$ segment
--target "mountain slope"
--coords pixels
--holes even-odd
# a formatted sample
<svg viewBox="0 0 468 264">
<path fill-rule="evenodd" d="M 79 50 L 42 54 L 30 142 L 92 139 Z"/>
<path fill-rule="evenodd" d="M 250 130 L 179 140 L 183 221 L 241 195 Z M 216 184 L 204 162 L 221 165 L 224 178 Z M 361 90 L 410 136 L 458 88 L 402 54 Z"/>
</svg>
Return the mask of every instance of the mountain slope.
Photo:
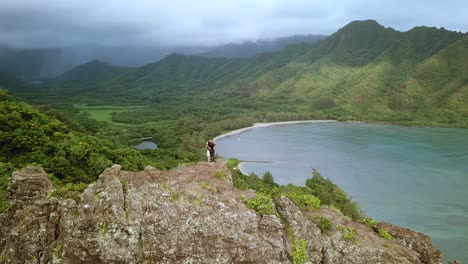
<svg viewBox="0 0 468 264">
<path fill-rule="evenodd" d="M 352 23 L 316 46 L 305 55 L 283 66 L 268 72 L 250 82 L 250 96 L 265 98 L 294 98 L 316 110 L 329 109 L 336 117 L 385 121 L 435 123 L 467 125 L 467 112 L 461 105 L 468 102 L 466 98 L 465 80 L 467 60 L 465 59 L 466 49 L 464 45 L 467 35 L 431 28 L 419 28 L 403 33 L 381 27 L 372 22 Z M 455 101 L 449 97 L 455 93 L 461 99 L 456 100 L 457 107 L 450 107 L 450 103 Z M 368 27 L 359 27 L 356 33 L 355 27 L 363 24 Z M 236 89 L 243 89 L 240 85 Z M 418 85 L 414 86 L 415 79 Z M 347 38 L 350 33 L 352 37 Z"/>
<path fill-rule="evenodd" d="M 401 33 L 389 28 L 384 27 L 373 20 L 368 20 L 364 21 L 354 21 L 339 30 L 324 41 L 319 44 L 319 48 L 324 53 L 328 55 L 337 63 L 346 63 L 352 65 L 363 65 L 370 62 L 380 56 L 393 43 L 398 40 Z"/>
<path fill-rule="evenodd" d="M 55 79 L 53 83 L 60 83 L 61 86 L 70 88 L 87 89 L 91 89 L 96 88 L 114 78 L 124 73 L 130 69 L 130 68 L 114 66 L 97 60 L 92 61 L 78 66 L 69 71 L 64 73 Z"/>
<path fill-rule="evenodd" d="M 89 88 L 86 96 L 102 97 L 112 91 L 112 97 L 122 99 L 170 101 L 182 98 L 213 98 L 222 101 L 226 98 L 270 102 L 278 106 L 302 111 L 323 112 L 333 118 L 384 121 L 417 124 L 467 126 L 466 95 L 466 34 L 428 27 L 418 27 L 406 32 L 401 32 L 386 28 L 372 20 L 351 22 L 326 39 L 313 44 L 295 44 L 277 52 L 265 53 L 244 59 L 210 58 L 194 56 L 171 55 L 156 63 L 133 69 L 127 69 L 103 81 L 89 82 L 79 78 L 72 85 Z M 64 83 L 58 82 L 57 86 L 64 88 Z"/>
</svg>

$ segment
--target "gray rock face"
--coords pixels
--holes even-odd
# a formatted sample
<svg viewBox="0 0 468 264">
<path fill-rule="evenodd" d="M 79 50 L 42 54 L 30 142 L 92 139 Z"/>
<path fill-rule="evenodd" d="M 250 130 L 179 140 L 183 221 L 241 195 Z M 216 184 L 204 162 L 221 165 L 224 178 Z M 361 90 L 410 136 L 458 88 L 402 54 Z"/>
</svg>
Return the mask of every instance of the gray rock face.
<svg viewBox="0 0 468 264">
<path fill-rule="evenodd" d="M 1 253 L 0 258 L 0 263 L 47 263 L 52 259 L 53 243 L 56 239 L 57 224 L 59 220 L 59 215 L 56 210 L 57 199 L 47 199 L 48 193 L 53 189 L 52 185 L 45 172 L 42 168 L 34 167 L 28 167 L 20 171 L 14 173 L 9 186 L 9 190 L 10 198 L 13 203 L 9 212 L 0 219 L 0 249 Z"/>
<path fill-rule="evenodd" d="M 27 167 L 22 170 L 18 172 L 14 172 L 12 179 L 9 185 L 9 189 L 10 197 L 14 200 L 16 205 L 29 205 L 33 204 L 37 201 L 42 201 L 47 198 L 48 192 L 52 190 L 53 188 L 52 184 L 48 177 L 44 177 L 46 174 L 42 168 L 38 167 L 34 167 L 30 166 L 32 167 Z"/>
<path fill-rule="evenodd" d="M 117 164 L 103 172 L 96 183 L 89 186 L 83 193 L 79 202 L 47 196 L 53 188 L 45 173 L 41 168 L 29 167 L 13 175 L 9 190 L 12 206 L 8 212 L 0 216 L 0 263 L 292 263 L 292 245 L 295 240 L 303 239 L 307 241 L 307 253 L 310 263 L 442 263 L 441 254 L 432 244 L 428 237 L 409 230 L 388 225 L 384 226 L 396 239 L 389 241 L 380 238 L 372 228 L 353 222 L 334 210 L 324 208 L 310 212 L 303 212 L 285 197 L 278 198 L 275 203 L 278 214 L 261 216 L 246 207 L 240 196 L 252 197 L 252 192 L 236 190 L 231 183 L 231 177 L 223 162 L 212 164 L 202 163 L 169 171 L 159 171 L 150 167 L 139 173 L 123 171 Z M 332 223 L 331 230 L 324 234 L 311 219 L 316 215 L 326 216 Z M 353 227 L 357 232 L 357 239 L 353 243 L 344 238 L 343 227 Z M 218 173 L 222 169 L 225 173 Z"/>
<path fill-rule="evenodd" d="M 406 228 L 395 226 L 389 223 L 381 222 L 376 225 L 376 229 L 383 229 L 387 231 L 397 242 L 415 251 L 419 254 L 419 260 L 423 263 L 431 264 L 440 263 L 443 261 L 443 256 L 439 250 L 432 246 L 432 242 L 430 238 L 422 233 L 414 232 Z"/>
</svg>

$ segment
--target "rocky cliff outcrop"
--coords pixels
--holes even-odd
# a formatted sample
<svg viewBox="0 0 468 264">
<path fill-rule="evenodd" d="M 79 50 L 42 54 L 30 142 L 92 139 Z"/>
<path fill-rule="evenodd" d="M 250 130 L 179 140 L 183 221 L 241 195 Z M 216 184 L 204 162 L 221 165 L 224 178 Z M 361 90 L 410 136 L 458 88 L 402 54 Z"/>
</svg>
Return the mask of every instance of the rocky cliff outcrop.
<svg viewBox="0 0 468 264">
<path fill-rule="evenodd" d="M 29 167 L 13 174 L 9 189 L 12 206 L 9 211 L 0 216 L 0 263 L 292 263 L 292 244 L 299 240 L 307 240 L 305 254 L 311 263 L 442 263 L 441 253 L 432 244 L 430 239 L 425 235 L 385 223 L 373 228 L 352 221 L 335 210 L 327 208 L 303 212 L 284 196 L 275 200 L 275 204 L 278 214 L 261 216 L 244 205 L 242 196 L 251 197 L 255 195 L 252 191 L 239 191 L 232 186 L 229 172 L 222 161 L 214 164 L 202 163 L 169 171 L 159 171 L 150 167 L 139 173 L 123 171 L 117 164 L 103 172 L 96 183 L 90 185 L 82 194 L 79 201 L 49 196 L 53 188 L 46 173 L 40 168 Z M 330 231 L 322 231 L 312 219 L 321 216 L 331 220 Z M 384 227 L 394 238 L 386 241 L 374 231 Z M 348 230 L 355 230 L 354 238 L 350 239 Z"/>
</svg>

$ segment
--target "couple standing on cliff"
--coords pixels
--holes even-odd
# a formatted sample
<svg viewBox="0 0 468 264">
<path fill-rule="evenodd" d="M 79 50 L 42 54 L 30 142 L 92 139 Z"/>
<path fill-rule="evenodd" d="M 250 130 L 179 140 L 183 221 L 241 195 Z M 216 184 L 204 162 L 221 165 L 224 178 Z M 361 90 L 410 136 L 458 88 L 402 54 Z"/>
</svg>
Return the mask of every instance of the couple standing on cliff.
<svg viewBox="0 0 468 264">
<path fill-rule="evenodd" d="M 208 162 L 215 162 L 215 151 L 214 147 L 216 146 L 216 142 L 212 139 L 210 139 L 206 144 L 207 154 Z"/>
</svg>

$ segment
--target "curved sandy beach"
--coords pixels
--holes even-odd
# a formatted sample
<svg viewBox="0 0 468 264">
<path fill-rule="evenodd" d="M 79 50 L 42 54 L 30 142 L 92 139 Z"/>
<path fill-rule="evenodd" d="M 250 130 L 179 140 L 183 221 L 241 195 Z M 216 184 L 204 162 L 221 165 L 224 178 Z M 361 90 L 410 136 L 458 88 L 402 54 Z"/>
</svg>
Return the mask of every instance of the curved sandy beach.
<svg viewBox="0 0 468 264">
<path fill-rule="evenodd" d="M 308 123 L 324 123 L 339 122 L 336 120 L 302 120 L 300 121 L 285 121 L 281 122 L 263 123 L 254 123 L 253 126 L 243 128 L 239 129 L 223 134 L 220 135 L 214 138 L 214 140 L 218 140 L 223 138 L 226 137 L 242 133 L 251 129 L 255 128 L 272 126 L 285 125 L 295 124 Z"/>
</svg>

